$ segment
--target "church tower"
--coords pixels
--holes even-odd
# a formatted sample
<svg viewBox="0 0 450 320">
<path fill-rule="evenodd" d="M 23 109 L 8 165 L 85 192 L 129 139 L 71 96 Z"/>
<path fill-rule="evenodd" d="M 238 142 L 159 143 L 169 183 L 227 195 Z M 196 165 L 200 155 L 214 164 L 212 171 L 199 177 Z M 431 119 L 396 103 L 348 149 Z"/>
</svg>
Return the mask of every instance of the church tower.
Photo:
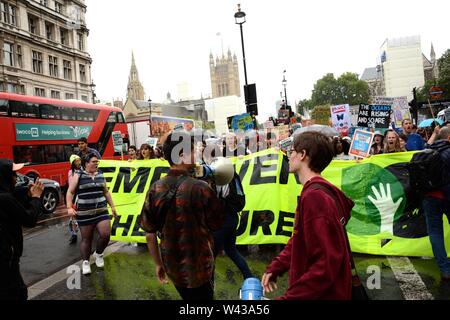
<svg viewBox="0 0 450 320">
<path fill-rule="evenodd" d="M 127 99 L 140 100 L 145 100 L 145 96 L 144 89 L 139 79 L 138 72 L 135 62 L 134 54 L 132 51 L 132 63 L 130 72 L 128 85 L 127 90 Z"/>
<path fill-rule="evenodd" d="M 232 55 L 229 49 L 226 58 L 223 53 L 221 58 L 216 57 L 215 61 L 211 52 L 209 58 L 209 59 L 212 95 L 212 99 L 213 98 L 228 96 L 233 96 L 233 95 L 241 97 L 240 82 L 238 64 L 236 54 Z"/>
</svg>

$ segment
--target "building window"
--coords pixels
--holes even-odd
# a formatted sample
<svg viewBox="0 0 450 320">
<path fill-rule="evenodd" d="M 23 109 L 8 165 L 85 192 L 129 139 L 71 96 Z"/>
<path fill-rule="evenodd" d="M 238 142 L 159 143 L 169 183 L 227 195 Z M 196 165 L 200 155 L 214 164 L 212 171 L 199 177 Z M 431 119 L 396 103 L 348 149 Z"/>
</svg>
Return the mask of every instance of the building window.
<svg viewBox="0 0 450 320">
<path fill-rule="evenodd" d="M 50 56 L 49 57 L 49 72 L 50 76 L 58 77 L 59 73 L 58 72 L 58 60 L 56 57 Z"/>
<path fill-rule="evenodd" d="M 46 0 L 40 0 L 40 4 L 46 7 L 48 7 L 48 1 Z"/>
<path fill-rule="evenodd" d="M 46 36 L 48 40 L 54 40 L 54 24 L 46 22 L 45 24 L 46 32 Z"/>
<path fill-rule="evenodd" d="M 16 7 L 11 5 L 8 3 L 2 1 L 1 3 L 0 1 L 0 21 L 2 21 L 7 24 L 16 25 L 17 17 Z"/>
<path fill-rule="evenodd" d="M 51 98 L 54 99 L 60 99 L 60 92 L 58 91 L 51 90 Z"/>
<path fill-rule="evenodd" d="M 70 93 L 66 93 L 65 95 L 65 99 L 68 100 L 74 99 L 74 94 Z"/>
<path fill-rule="evenodd" d="M 31 15 L 28 15 L 29 31 L 31 33 L 37 35 L 39 33 L 38 26 L 38 18 L 35 17 Z"/>
<path fill-rule="evenodd" d="M 64 79 L 68 80 L 72 80 L 72 69 L 71 62 L 66 60 L 63 60 L 64 74 Z"/>
<path fill-rule="evenodd" d="M 80 81 L 85 83 L 86 81 L 86 76 L 85 65 L 80 64 L 79 66 L 80 70 Z"/>
<path fill-rule="evenodd" d="M 21 45 L 17 45 L 16 48 L 16 67 L 22 68 L 23 66 L 22 53 L 22 49 Z"/>
<path fill-rule="evenodd" d="M 43 74 L 43 66 L 42 57 L 42 53 L 36 51 L 32 51 L 33 67 L 33 72 Z"/>
<path fill-rule="evenodd" d="M 3 50 L 3 64 L 7 66 L 13 66 L 13 44 L 12 44 L 5 42 L 4 41 Z"/>
<path fill-rule="evenodd" d="M 60 38 L 61 44 L 65 45 L 69 45 L 68 32 L 66 29 L 62 28 L 60 28 Z"/>
<path fill-rule="evenodd" d="M 88 101 L 88 97 L 84 95 L 82 95 L 81 98 L 81 100 L 87 103 Z"/>
<path fill-rule="evenodd" d="M 79 50 L 82 51 L 84 50 L 84 43 L 83 34 L 81 33 L 77 33 L 78 47 Z"/>
<path fill-rule="evenodd" d="M 35 88 L 35 96 L 41 97 L 45 97 L 46 96 L 45 93 L 45 89 L 41 88 Z"/>
<path fill-rule="evenodd" d="M 55 2 L 55 11 L 61 14 L 62 14 L 63 10 L 63 4 L 56 1 Z"/>
</svg>

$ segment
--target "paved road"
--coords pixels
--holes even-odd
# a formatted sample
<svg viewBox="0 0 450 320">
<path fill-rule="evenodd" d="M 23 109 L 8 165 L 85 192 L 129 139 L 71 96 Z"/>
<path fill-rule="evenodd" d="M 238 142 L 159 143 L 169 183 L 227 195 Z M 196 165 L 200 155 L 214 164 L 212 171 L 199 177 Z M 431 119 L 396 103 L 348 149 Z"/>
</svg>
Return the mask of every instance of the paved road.
<svg viewBox="0 0 450 320">
<path fill-rule="evenodd" d="M 93 274 L 88 277 L 80 276 L 80 289 L 68 289 L 67 278 L 72 274 L 67 274 L 67 267 L 81 263 L 78 245 L 68 245 L 69 231 L 67 227 L 67 217 L 49 221 L 34 230 L 27 230 L 24 242 L 24 253 L 21 263 L 22 274 L 29 288 L 30 298 L 38 300 L 147 300 L 165 300 L 180 299 L 172 285 L 160 286 L 154 274 L 154 266 L 144 246 L 136 246 L 125 243 L 116 243 L 109 246 L 104 270 L 99 270 L 93 265 Z M 450 299 L 450 284 L 441 284 L 438 269 L 433 259 L 423 258 L 387 257 L 362 255 L 355 255 L 358 272 L 372 300 L 411 300 Z M 238 270 L 226 256 L 220 256 L 217 261 L 216 276 L 216 299 L 221 300 L 239 299 L 237 293 L 243 281 Z M 265 267 L 273 257 L 280 250 L 280 246 L 260 246 L 258 251 L 240 247 L 254 274 L 260 277 L 264 271 Z M 279 280 L 279 290 L 268 298 L 281 294 L 287 285 L 287 279 L 284 277 Z M 65 214 L 63 209 L 56 216 Z"/>
</svg>

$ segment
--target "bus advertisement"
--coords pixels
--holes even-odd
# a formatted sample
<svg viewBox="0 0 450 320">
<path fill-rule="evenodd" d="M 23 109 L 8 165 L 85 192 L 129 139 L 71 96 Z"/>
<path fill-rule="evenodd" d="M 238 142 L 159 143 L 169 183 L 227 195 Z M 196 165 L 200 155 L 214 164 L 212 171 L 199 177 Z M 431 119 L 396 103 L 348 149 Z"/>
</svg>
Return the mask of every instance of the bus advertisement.
<svg viewBox="0 0 450 320">
<path fill-rule="evenodd" d="M 10 159 L 17 163 L 26 163 L 26 166 L 19 172 L 32 178 L 40 177 L 54 180 L 66 187 L 68 172 L 70 168 L 69 161 L 70 156 L 78 152 L 77 140 L 82 137 L 87 137 L 89 147 L 98 150 L 103 159 L 121 159 L 121 153 L 114 149 L 112 133 L 116 131 L 121 133 L 124 140 L 123 146 L 126 153 L 128 140 L 128 129 L 121 109 L 103 105 L 91 104 L 80 101 L 68 101 L 26 96 L 0 92 L 0 158 Z"/>
</svg>

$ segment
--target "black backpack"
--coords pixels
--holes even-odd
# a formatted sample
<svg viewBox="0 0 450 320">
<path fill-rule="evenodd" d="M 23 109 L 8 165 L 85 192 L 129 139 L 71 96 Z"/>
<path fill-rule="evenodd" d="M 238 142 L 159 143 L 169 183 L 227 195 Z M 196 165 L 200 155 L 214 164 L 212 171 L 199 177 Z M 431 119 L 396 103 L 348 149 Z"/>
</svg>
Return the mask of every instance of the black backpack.
<svg viewBox="0 0 450 320">
<path fill-rule="evenodd" d="M 450 183 L 448 169 L 440 154 L 445 150 L 450 147 L 450 144 L 446 144 L 439 148 L 427 149 L 414 155 L 408 166 L 408 168 L 410 179 L 410 185 L 413 190 L 422 195 L 428 192 L 436 190 Z"/>
</svg>

